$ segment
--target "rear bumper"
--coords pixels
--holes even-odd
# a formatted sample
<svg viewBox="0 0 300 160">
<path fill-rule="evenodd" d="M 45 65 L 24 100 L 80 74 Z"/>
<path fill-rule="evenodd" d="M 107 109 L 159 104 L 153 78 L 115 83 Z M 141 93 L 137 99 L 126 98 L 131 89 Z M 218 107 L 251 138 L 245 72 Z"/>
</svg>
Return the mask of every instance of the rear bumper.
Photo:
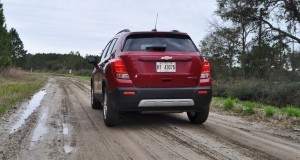
<svg viewBox="0 0 300 160">
<path fill-rule="evenodd" d="M 196 88 L 117 88 L 112 92 L 108 93 L 109 98 L 111 98 L 112 102 L 112 106 L 115 110 L 122 111 L 166 111 L 175 112 L 196 111 L 205 110 L 209 109 L 209 107 L 212 97 L 212 87 L 198 87 Z M 136 94 L 124 95 L 124 92 L 133 92 Z M 203 94 L 203 91 L 206 92 L 206 94 Z M 202 91 L 200 95 L 199 91 Z"/>
</svg>

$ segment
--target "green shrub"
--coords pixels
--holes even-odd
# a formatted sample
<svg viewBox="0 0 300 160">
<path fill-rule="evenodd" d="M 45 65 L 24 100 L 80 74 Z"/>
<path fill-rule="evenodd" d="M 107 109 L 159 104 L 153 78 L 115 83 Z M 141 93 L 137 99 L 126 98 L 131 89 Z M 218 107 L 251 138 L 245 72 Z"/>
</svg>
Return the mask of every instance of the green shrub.
<svg viewBox="0 0 300 160">
<path fill-rule="evenodd" d="M 231 110 L 234 106 L 234 100 L 230 98 L 227 98 L 224 102 L 224 109 L 227 110 Z"/>
<path fill-rule="evenodd" d="M 282 107 L 282 106 L 291 105 L 300 108 L 300 82 L 281 83 L 277 82 L 269 82 L 253 79 L 251 80 L 246 80 L 224 81 L 219 81 L 215 82 L 213 87 L 213 91 L 214 96 L 238 98 L 239 100 L 246 101 L 254 101 L 266 104 L 271 105 Z"/>
<path fill-rule="evenodd" d="M 275 113 L 275 109 L 274 108 L 270 106 L 267 106 L 264 108 L 264 112 L 267 117 L 273 117 Z"/>
<path fill-rule="evenodd" d="M 283 113 L 284 113 L 289 116 L 292 117 L 300 117 L 300 109 L 296 108 L 292 106 L 288 106 L 282 109 Z"/>
<path fill-rule="evenodd" d="M 274 86 L 271 90 L 269 94 L 268 100 L 272 105 L 281 106 L 291 105 L 300 107 L 300 84 L 298 81 L 298 83 L 280 84 Z"/>
<path fill-rule="evenodd" d="M 254 109 L 255 105 L 255 103 L 251 102 L 245 102 L 244 105 L 246 107 L 245 114 L 250 115 L 254 114 L 255 113 Z"/>
<path fill-rule="evenodd" d="M 229 91 L 228 87 L 224 86 L 214 86 L 213 91 L 213 95 L 219 97 L 227 97 L 228 95 L 228 89 Z"/>
<path fill-rule="evenodd" d="M 265 83 L 260 81 L 242 81 L 233 85 L 229 92 L 229 96 L 240 99 L 241 100 L 257 101 L 265 97 L 266 93 L 266 87 L 269 85 Z"/>
</svg>

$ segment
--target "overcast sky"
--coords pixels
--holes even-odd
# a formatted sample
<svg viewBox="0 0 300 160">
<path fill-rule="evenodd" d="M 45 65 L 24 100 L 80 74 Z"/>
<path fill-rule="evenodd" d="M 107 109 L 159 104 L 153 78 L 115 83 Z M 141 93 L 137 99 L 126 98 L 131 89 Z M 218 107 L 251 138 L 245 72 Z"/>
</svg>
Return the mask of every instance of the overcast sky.
<svg viewBox="0 0 300 160">
<path fill-rule="evenodd" d="M 71 51 L 79 51 L 83 56 L 87 54 L 99 54 L 109 40 L 119 31 L 126 28 L 132 31 L 148 31 L 154 28 L 156 15 L 158 13 L 158 19 L 157 30 L 162 31 L 179 30 L 188 33 L 192 38 L 194 42 L 198 45 L 200 40 L 207 34 L 208 29 L 208 21 L 213 19 L 213 13 L 216 9 L 216 4 L 215 0 L 4 0 L 0 0 L 3 4 L 7 27 L 9 29 L 13 27 L 17 30 L 24 44 L 26 50 L 30 53 L 68 53 Z"/>
</svg>

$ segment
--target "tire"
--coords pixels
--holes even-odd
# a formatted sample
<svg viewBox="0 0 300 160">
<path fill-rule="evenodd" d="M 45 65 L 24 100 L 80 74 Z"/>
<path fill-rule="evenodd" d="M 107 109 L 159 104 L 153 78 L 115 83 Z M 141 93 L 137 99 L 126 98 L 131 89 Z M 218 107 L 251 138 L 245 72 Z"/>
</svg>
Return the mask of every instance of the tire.
<svg viewBox="0 0 300 160">
<path fill-rule="evenodd" d="M 103 117 L 105 125 L 108 126 L 108 127 L 117 125 L 119 114 L 119 112 L 114 110 L 112 107 L 112 103 L 109 97 L 108 96 L 108 91 L 105 87 L 104 91 L 105 89 L 103 100 Z"/>
<path fill-rule="evenodd" d="M 101 103 L 95 99 L 94 91 L 94 87 L 91 87 L 91 105 L 93 109 L 101 109 L 102 107 Z"/>
<path fill-rule="evenodd" d="M 209 109 L 205 110 L 191 112 L 187 112 L 187 115 L 191 123 L 196 124 L 202 124 L 207 120 L 209 113 Z"/>
</svg>

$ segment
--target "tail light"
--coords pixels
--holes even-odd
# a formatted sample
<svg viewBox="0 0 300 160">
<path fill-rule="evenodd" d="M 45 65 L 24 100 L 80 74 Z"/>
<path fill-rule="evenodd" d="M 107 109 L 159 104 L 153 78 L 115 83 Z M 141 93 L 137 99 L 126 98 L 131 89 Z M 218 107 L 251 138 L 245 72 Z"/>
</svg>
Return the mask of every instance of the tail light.
<svg viewBox="0 0 300 160">
<path fill-rule="evenodd" d="M 121 79 L 129 79 L 129 75 L 125 66 L 123 62 L 124 61 L 118 60 L 114 61 L 112 63 L 112 70 L 114 71 L 116 78 Z"/>
<path fill-rule="evenodd" d="M 206 60 L 204 60 L 203 64 L 200 78 L 202 79 L 206 79 L 211 78 L 210 69 L 210 65 L 208 61 Z"/>
</svg>

